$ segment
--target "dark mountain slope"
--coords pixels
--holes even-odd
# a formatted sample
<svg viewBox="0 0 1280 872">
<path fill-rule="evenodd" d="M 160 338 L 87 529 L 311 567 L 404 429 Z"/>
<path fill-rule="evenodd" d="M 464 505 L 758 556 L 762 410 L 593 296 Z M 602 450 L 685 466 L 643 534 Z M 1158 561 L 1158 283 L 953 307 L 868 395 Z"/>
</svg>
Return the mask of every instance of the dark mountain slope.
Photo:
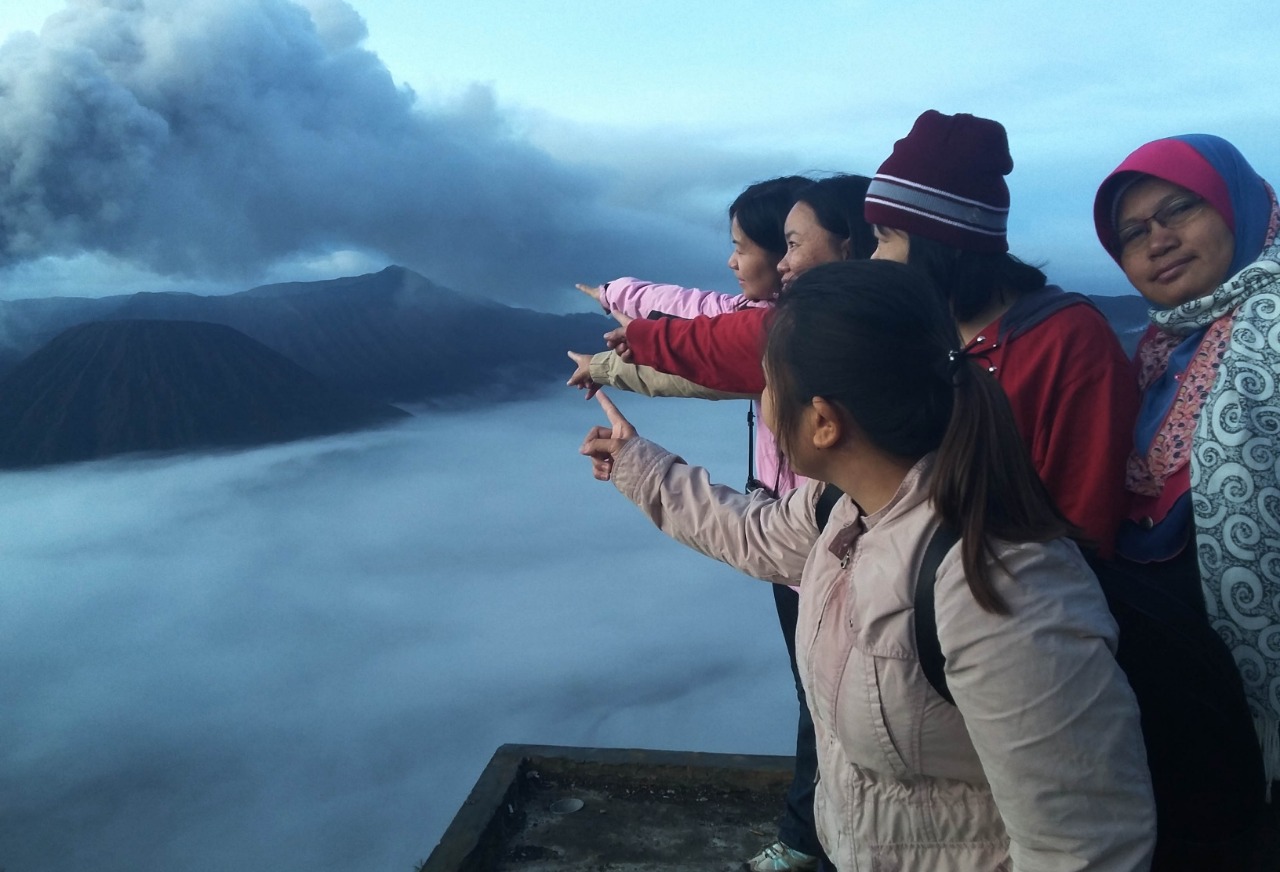
<svg viewBox="0 0 1280 872">
<path fill-rule="evenodd" d="M 153 293 L 97 299 L 22 300 L 0 304 L 0 371 L 66 328 L 82 321 L 139 318 L 211 322 L 231 326 L 333 383 L 359 394 L 387 401 L 412 401 L 475 393 L 507 395 L 525 393 L 534 386 L 568 377 L 567 349 L 595 350 L 604 347 L 600 337 L 613 323 L 599 315 L 554 315 L 516 308 L 458 294 L 438 286 L 414 272 L 394 266 L 373 274 L 327 281 L 264 286 L 229 296 Z"/>
<path fill-rule="evenodd" d="M 122 453 L 260 444 L 350 430 L 406 416 L 402 410 L 355 396 L 334 387 L 270 349 L 227 326 L 203 323 L 143 320 L 82 323 L 62 333 L 0 379 L 0 466 L 17 467 L 93 459 Z"/>
</svg>

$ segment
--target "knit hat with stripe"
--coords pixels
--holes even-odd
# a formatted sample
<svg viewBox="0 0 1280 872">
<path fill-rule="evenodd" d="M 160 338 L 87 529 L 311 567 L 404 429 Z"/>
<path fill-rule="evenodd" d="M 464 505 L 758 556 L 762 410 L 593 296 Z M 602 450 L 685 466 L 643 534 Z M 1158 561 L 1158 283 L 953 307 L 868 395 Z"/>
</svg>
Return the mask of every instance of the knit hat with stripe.
<svg viewBox="0 0 1280 872">
<path fill-rule="evenodd" d="M 891 155 L 881 166 L 869 186 L 863 211 L 867 222 L 905 231 L 962 249 L 983 252 L 1008 252 L 1006 229 L 1010 193 L 1004 178 L 1013 168 L 1005 128 L 995 121 L 966 114 L 946 115 L 930 109 L 918 117 L 909 134 L 896 142 Z"/>
</svg>

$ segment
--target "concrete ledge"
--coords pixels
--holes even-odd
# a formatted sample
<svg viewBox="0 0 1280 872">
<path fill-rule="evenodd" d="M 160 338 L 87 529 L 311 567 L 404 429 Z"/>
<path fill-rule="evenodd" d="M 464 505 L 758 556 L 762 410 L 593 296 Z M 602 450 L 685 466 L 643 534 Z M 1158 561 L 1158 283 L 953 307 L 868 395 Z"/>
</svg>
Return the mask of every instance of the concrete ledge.
<svg viewBox="0 0 1280 872">
<path fill-rule="evenodd" d="M 721 857 L 702 854 L 692 860 L 703 870 L 718 866 L 731 867 L 774 834 L 765 831 L 777 815 L 794 768 L 792 757 L 506 744 L 497 750 L 420 872 L 490 872 L 518 854 L 521 869 L 572 869 L 574 858 L 620 870 L 681 869 L 677 860 L 663 856 L 664 845 L 687 845 L 691 840 L 707 841 L 706 834 L 679 833 L 675 830 L 705 826 L 708 811 L 731 820 L 727 806 L 732 803 L 742 820 L 765 821 L 742 828 L 741 839 L 710 839 L 725 842 Z M 586 828 L 580 823 L 572 828 L 528 805 L 531 797 L 548 793 L 547 786 L 569 787 L 591 798 L 592 810 L 599 816 Z M 622 844 L 621 833 L 634 828 L 643 845 Z M 606 836 L 599 845 L 586 844 L 590 833 Z M 535 835 L 537 844 L 524 844 L 521 835 Z M 556 861 L 544 868 L 536 862 L 540 857 Z M 667 813 L 650 820 L 648 808 Z"/>
</svg>

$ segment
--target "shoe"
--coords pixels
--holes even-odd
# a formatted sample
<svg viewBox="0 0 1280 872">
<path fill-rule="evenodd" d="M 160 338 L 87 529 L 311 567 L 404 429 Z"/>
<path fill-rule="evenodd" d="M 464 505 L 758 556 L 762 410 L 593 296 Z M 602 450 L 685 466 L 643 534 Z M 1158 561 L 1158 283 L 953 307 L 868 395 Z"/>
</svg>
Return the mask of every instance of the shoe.
<svg viewBox="0 0 1280 872">
<path fill-rule="evenodd" d="M 780 841 L 775 841 L 743 864 L 743 872 L 807 872 L 818 868 L 819 857 L 794 850 Z"/>
</svg>

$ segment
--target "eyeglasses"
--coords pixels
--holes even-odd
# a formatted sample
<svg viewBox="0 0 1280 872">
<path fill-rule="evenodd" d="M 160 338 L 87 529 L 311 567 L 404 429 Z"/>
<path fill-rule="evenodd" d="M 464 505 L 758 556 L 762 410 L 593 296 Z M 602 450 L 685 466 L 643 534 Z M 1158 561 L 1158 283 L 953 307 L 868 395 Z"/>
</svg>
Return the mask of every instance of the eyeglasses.
<svg viewBox="0 0 1280 872">
<path fill-rule="evenodd" d="M 1178 197 L 1168 202 L 1148 217 L 1129 221 L 1117 230 L 1117 246 L 1121 254 L 1127 254 L 1137 250 L 1149 239 L 1152 221 L 1164 228 L 1171 229 L 1183 226 L 1200 213 L 1205 205 L 1205 199 L 1192 195 Z"/>
</svg>

